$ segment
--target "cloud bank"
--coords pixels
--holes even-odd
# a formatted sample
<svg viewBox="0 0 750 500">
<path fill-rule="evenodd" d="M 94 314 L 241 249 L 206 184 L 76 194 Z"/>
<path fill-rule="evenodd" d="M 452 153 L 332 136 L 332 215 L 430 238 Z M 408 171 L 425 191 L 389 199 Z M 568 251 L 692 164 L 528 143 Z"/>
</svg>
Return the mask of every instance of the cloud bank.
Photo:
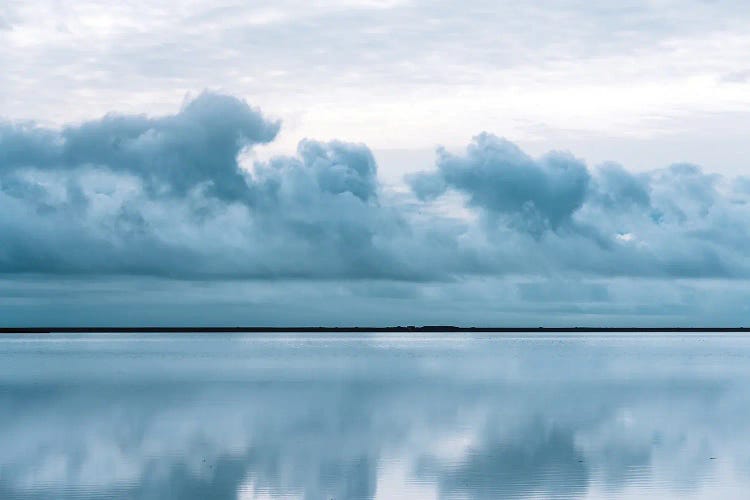
<svg viewBox="0 0 750 500">
<path fill-rule="evenodd" d="M 236 97 L 206 92 L 185 103 L 177 114 L 163 117 L 109 114 L 100 119 L 53 129 L 30 123 L 1 123 L 0 134 L 0 272 L 87 275 L 133 274 L 189 278 L 450 280 L 467 276 L 537 275 L 541 276 L 747 278 L 746 249 L 750 243 L 750 181 L 709 174 L 696 165 L 682 164 L 636 174 L 615 163 L 591 167 L 568 152 L 552 152 L 535 159 L 511 142 L 483 131 L 461 153 L 438 149 L 434 169 L 408 177 L 409 193 L 396 193 L 379 184 L 375 158 L 365 144 L 303 140 L 294 156 L 278 156 L 265 161 L 240 162 L 255 146 L 273 141 L 281 125 Z"/>
</svg>

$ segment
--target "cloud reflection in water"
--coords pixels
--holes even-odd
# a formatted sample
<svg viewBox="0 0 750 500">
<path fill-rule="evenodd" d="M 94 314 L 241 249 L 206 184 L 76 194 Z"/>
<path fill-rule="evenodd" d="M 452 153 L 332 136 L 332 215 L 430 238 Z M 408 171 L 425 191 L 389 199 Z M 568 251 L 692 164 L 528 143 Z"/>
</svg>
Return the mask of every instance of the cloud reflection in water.
<svg viewBox="0 0 750 500">
<path fill-rule="evenodd" d="M 720 485 L 723 498 L 739 496 L 749 479 L 750 452 L 741 445 L 750 430 L 745 418 L 750 405 L 748 390 L 750 342 L 740 337 L 655 336 L 647 339 L 622 336 L 496 337 L 401 337 L 188 335 L 184 336 L 58 336 L 35 339 L 4 337 L 0 366 L 0 498 L 307 498 L 388 498 L 400 492 L 411 498 L 498 498 L 654 495 L 708 497 Z"/>
</svg>

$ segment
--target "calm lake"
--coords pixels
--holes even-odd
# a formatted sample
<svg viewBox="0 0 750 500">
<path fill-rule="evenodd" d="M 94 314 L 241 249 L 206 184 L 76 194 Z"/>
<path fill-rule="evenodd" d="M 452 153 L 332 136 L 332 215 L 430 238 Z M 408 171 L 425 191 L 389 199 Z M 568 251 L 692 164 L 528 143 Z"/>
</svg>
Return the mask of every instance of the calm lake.
<svg viewBox="0 0 750 500">
<path fill-rule="evenodd" d="M 128 498 L 171 499 L 276 498 L 332 499 L 455 498 L 465 499 L 534 498 L 747 498 L 750 490 L 750 338 L 742 334 L 538 335 L 454 334 L 203 334 L 7 335 L 0 337 L 0 499 Z"/>
</svg>

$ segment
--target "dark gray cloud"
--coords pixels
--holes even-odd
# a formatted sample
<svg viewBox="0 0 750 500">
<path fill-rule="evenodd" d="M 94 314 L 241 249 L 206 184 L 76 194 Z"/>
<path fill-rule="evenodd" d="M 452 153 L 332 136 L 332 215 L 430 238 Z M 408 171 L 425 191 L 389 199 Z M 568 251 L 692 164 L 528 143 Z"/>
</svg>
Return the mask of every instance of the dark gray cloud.
<svg viewBox="0 0 750 500">
<path fill-rule="evenodd" d="M 212 195 L 227 201 L 249 199 L 250 193 L 237 163 L 237 158 L 242 148 L 273 140 L 279 130 L 279 123 L 268 120 L 244 102 L 230 96 L 208 93 L 204 93 L 185 105 L 177 115 L 158 118 L 110 114 L 98 120 L 67 127 L 57 132 L 29 125 L 4 125 L 0 132 L 0 168 L 4 172 L 27 168 L 42 170 L 70 170 L 88 167 L 101 168 L 138 177 L 151 194 L 185 195 L 192 189 L 202 186 Z"/>
<path fill-rule="evenodd" d="M 439 150 L 435 170 L 412 175 L 408 180 L 416 196 L 427 204 L 452 191 L 461 195 L 484 223 L 484 232 L 495 248 L 514 249 L 510 255 L 495 255 L 495 265 L 501 261 L 521 272 L 554 272 L 577 271 L 607 276 L 620 276 L 735 277 L 748 275 L 741 246 L 748 243 L 748 227 L 741 219 L 747 215 L 742 179 L 736 180 L 732 194 L 726 191 L 727 180 L 718 175 L 705 173 L 700 167 L 688 164 L 676 164 L 663 169 L 635 174 L 614 163 L 603 164 L 592 171 L 581 161 L 566 153 L 550 153 L 540 158 L 532 158 L 508 141 L 483 132 L 460 155 Z M 534 262 L 535 267 L 525 268 L 527 261 Z"/>
<path fill-rule="evenodd" d="M 565 153 L 551 153 L 538 160 L 533 159 L 521 151 L 514 143 L 483 132 L 468 146 L 464 156 L 453 155 L 442 149 L 438 150 L 437 173 L 417 174 L 412 180 L 416 194 L 423 199 L 440 195 L 446 188 L 452 188 L 467 195 L 470 205 L 481 209 L 491 215 L 510 215 L 513 219 L 521 222 L 522 227 L 538 233 L 545 227 L 556 228 L 569 221 L 573 213 L 583 204 L 590 178 L 587 168 L 582 162 Z"/>
<path fill-rule="evenodd" d="M 633 207 L 649 207 L 651 203 L 647 175 L 634 175 L 618 164 L 614 163 L 603 164 L 598 168 L 597 185 L 594 191 L 596 201 L 613 210 L 623 210 Z"/>
<path fill-rule="evenodd" d="M 205 92 L 184 105 L 176 115 L 159 117 L 116 115 L 56 130 L 29 123 L 6 123 L 0 126 L 0 273 L 133 274 L 178 277 L 286 279 L 291 278 L 338 279 L 444 280 L 470 276 L 579 274 L 593 276 L 745 277 L 748 273 L 744 251 L 750 243 L 746 179 L 729 180 L 684 163 L 637 175 L 614 163 L 592 169 L 569 153 L 553 152 L 534 159 L 512 143 L 488 133 L 479 134 L 461 154 L 439 149 L 435 169 L 409 176 L 410 193 L 398 193 L 380 186 L 375 159 L 365 144 L 302 140 L 296 154 L 240 165 L 243 151 L 273 140 L 280 126 L 238 98 Z"/>
<path fill-rule="evenodd" d="M 280 126 L 236 98 L 206 92 L 185 105 L 177 115 L 158 118 L 114 115 L 55 131 L 28 124 L 5 124 L 0 131 L 0 190 L 5 213 L 0 222 L 4 237 L 0 257 L 0 268 L 9 272 L 134 273 L 178 275 L 193 274 L 240 276 L 376 275 L 399 271 L 377 247 L 373 239 L 389 234 L 389 225 L 397 230 L 398 214 L 379 208 L 375 161 L 367 146 L 334 142 L 326 144 L 308 140 L 300 143 L 297 157 L 277 157 L 246 172 L 237 163 L 242 149 L 272 140 Z"/>
<path fill-rule="evenodd" d="M 298 145 L 298 157 L 276 157 L 265 163 L 255 164 L 254 185 L 266 195 L 268 203 L 280 203 L 284 197 L 292 197 L 294 202 L 300 198 L 307 198 L 307 202 L 316 201 L 311 198 L 318 192 L 322 195 L 340 195 L 344 198 L 355 197 L 360 202 L 365 203 L 376 200 L 378 196 L 377 171 L 376 163 L 369 149 L 364 144 L 354 144 L 335 141 L 325 143 L 309 140 L 304 140 Z"/>
</svg>

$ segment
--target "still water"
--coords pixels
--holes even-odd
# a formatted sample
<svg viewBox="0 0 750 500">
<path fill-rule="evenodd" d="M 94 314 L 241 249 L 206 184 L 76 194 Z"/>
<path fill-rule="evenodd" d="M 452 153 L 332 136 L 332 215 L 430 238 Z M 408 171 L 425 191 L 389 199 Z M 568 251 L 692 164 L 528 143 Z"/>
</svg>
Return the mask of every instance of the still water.
<svg viewBox="0 0 750 500">
<path fill-rule="evenodd" d="M 750 494 L 750 338 L 742 335 L 495 335 L 201 334 L 85 335 L 0 336 L 0 499 L 128 498 L 169 499 L 280 498 L 329 499 L 453 498 L 470 499 L 523 498 L 747 498 Z"/>
</svg>

